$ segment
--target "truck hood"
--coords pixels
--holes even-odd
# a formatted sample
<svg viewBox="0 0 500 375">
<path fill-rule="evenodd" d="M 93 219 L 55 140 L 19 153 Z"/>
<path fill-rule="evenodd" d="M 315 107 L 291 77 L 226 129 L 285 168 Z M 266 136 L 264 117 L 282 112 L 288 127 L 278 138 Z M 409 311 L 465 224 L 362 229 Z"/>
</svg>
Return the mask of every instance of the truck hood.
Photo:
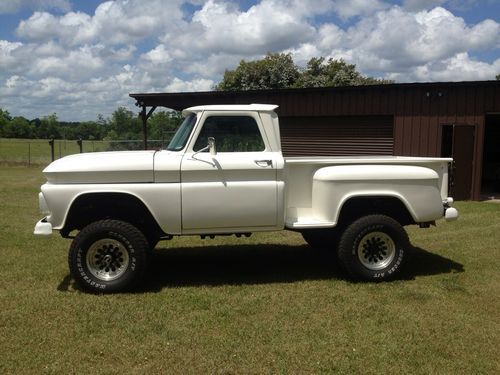
<svg viewBox="0 0 500 375">
<path fill-rule="evenodd" d="M 49 183 L 59 184 L 64 183 L 87 183 L 145 183 L 154 182 L 154 155 L 156 151 L 120 151 L 118 152 L 101 152 L 77 154 L 64 157 L 53 162 L 45 168 L 43 172 Z"/>
</svg>

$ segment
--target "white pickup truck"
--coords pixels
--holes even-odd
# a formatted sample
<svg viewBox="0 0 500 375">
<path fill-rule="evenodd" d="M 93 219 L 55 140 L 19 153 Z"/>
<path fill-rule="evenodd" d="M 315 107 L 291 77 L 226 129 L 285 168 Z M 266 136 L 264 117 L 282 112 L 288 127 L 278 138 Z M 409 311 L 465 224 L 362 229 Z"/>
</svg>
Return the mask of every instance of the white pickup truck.
<svg viewBox="0 0 500 375">
<path fill-rule="evenodd" d="M 71 275 L 81 288 L 95 292 L 118 292 L 129 288 L 139 279 L 146 267 L 148 254 L 160 240 L 180 235 L 214 236 L 231 234 L 248 236 L 251 232 L 289 230 L 301 232 L 306 242 L 313 247 L 322 247 L 337 253 L 339 261 L 354 279 L 379 281 L 395 278 L 406 261 L 410 244 L 403 226 L 414 224 L 427 227 L 443 216 L 448 220 L 456 219 L 458 214 L 448 193 L 448 166 L 452 159 L 401 157 L 283 157 L 280 146 L 280 128 L 275 105 L 253 104 L 249 105 L 221 105 L 192 107 L 183 111 L 185 119 L 167 148 L 159 151 L 132 151 L 76 154 L 54 161 L 43 172 L 47 180 L 39 195 L 40 209 L 46 216 L 35 225 L 35 235 L 48 235 L 57 229 L 64 238 L 73 238 L 68 257 Z"/>
</svg>

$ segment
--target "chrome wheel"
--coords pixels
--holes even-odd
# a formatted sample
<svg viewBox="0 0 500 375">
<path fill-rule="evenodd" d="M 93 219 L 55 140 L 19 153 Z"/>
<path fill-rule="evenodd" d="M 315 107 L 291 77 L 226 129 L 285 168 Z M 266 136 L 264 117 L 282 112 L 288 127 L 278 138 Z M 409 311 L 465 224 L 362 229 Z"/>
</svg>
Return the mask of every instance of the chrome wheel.
<svg viewBox="0 0 500 375">
<path fill-rule="evenodd" d="M 357 250 L 357 256 L 362 265 L 370 270 L 381 270 L 388 266 L 394 259 L 396 252 L 396 247 L 394 241 L 386 233 L 380 232 L 370 232 L 363 237 L 359 243 Z"/>
<path fill-rule="evenodd" d="M 86 264 L 91 274 L 100 280 L 105 281 L 115 280 L 125 273 L 129 264 L 129 255 L 122 243 L 114 239 L 109 238 L 107 239 L 102 239 L 95 242 L 90 246 L 86 256 Z"/>
</svg>

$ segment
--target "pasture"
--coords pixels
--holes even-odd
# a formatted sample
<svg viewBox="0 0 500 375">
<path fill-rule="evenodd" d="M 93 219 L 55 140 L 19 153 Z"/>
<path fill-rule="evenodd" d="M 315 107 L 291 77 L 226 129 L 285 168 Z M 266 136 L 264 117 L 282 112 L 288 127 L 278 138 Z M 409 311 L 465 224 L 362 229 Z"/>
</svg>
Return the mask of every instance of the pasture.
<svg viewBox="0 0 500 375">
<path fill-rule="evenodd" d="M 59 237 L 39 238 L 32 235 L 33 225 L 39 219 L 37 193 L 44 180 L 39 166 L 30 168 L 0 164 L 0 305 L 0 374 L 79 373 L 233 373 L 338 373 L 342 374 L 411 373 L 475 373 L 500 374 L 499 350 L 500 342 L 500 204 L 488 202 L 457 202 L 461 217 L 456 223 L 439 222 L 437 227 L 427 229 L 407 228 L 414 247 L 412 261 L 401 280 L 377 284 L 349 282 L 336 265 L 333 256 L 312 251 L 298 234 L 290 232 L 255 234 L 246 240 L 230 237 L 202 240 L 197 237 L 176 239 L 158 244 L 144 282 L 134 293 L 115 295 L 93 295 L 78 292 L 69 276 L 66 258 L 70 241 Z"/>
</svg>

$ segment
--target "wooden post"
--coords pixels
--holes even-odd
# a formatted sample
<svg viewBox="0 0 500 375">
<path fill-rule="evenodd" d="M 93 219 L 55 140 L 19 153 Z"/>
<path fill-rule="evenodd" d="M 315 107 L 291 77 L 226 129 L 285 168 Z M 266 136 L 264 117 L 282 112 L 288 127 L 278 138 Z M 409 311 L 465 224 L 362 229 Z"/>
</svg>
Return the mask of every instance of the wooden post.
<svg viewBox="0 0 500 375">
<path fill-rule="evenodd" d="M 55 160 L 54 155 L 54 140 L 53 138 L 49 140 L 49 144 L 51 148 L 51 160 L 53 161 Z"/>
<path fill-rule="evenodd" d="M 144 146 L 144 149 L 147 150 L 147 141 L 148 137 L 147 130 L 147 123 L 146 106 L 143 106 L 142 109 L 141 113 L 141 117 L 143 125 Z"/>
</svg>

